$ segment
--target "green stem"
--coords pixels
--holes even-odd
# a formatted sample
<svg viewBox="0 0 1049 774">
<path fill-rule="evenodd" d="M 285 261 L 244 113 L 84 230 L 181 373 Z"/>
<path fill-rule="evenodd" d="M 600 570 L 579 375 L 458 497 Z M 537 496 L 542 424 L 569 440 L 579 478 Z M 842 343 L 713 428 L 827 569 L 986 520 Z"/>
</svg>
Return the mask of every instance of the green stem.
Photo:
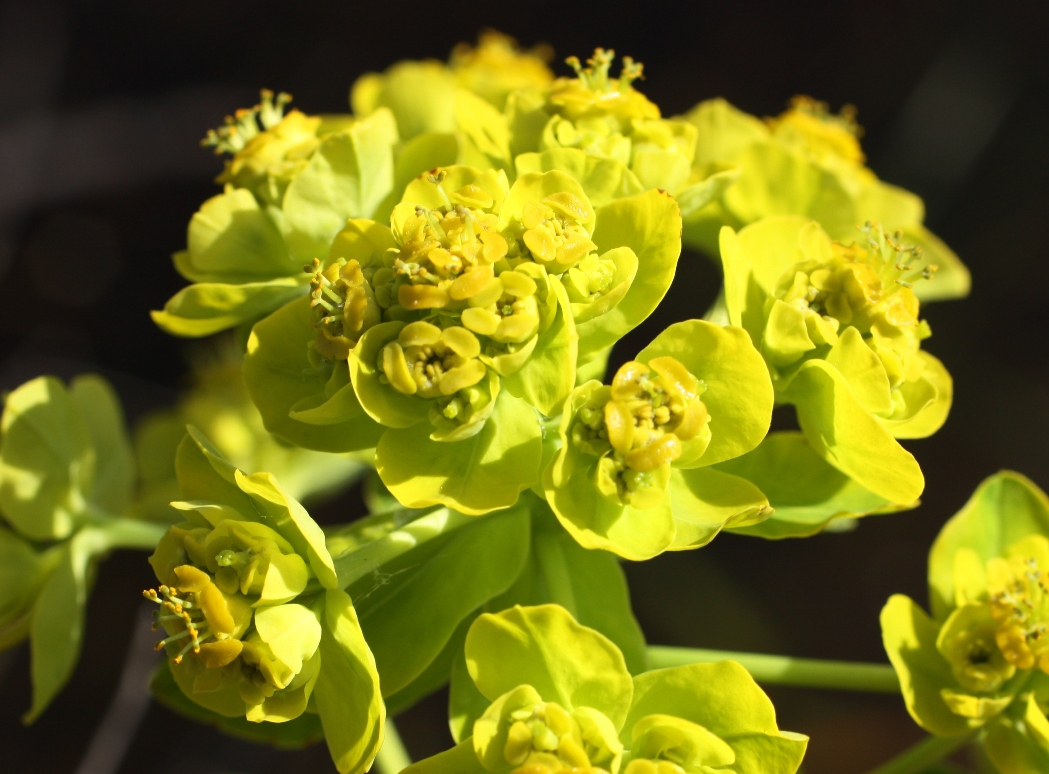
<svg viewBox="0 0 1049 774">
<path fill-rule="evenodd" d="M 376 758 L 376 763 L 381 774 L 398 774 L 412 763 L 411 759 L 392 720 L 387 718 L 384 731 L 384 739 Z"/>
<path fill-rule="evenodd" d="M 347 588 L 361 578 L 377 570 L 384 564 L 420 545 L 447 533 L 477 517 L 442 508 L 427 514 L 358 549 L 342 555 L 334 560 L 340 587 Z"/>
<path fill-rule="evenodd" d="M 874 770 L 869 774 L 920 774 L 932 765 L 938 762 L 971 741 L 976 732 L 958 737 L 950 737 L 946 738 L 933 736 L 927 737 L 891 760 Z"/>
<path fill-rule="evenodd" d="M 888 665 L 795 658 L 784 656 L 662 646 L 650 646 L 647 650 L 650 667 L 654 669 L 690 664 L 733 660 L 743 665 L 759 683 L 897 694 L 901 691 L 894 668 Z"/>
</svg>

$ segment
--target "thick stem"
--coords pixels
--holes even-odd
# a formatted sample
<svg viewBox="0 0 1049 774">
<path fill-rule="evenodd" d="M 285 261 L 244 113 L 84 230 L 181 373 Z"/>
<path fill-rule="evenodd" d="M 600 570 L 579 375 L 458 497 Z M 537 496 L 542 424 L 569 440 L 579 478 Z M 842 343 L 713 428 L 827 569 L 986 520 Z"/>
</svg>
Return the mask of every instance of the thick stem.
<svg viewBox="0 0 1049 774">
<path fill-rule="evenodd" d="M 784 656 L 662 646 L 649 646 L 648 651 L 650 668 L 663 668 L 696 663 L 707 663 L 726 660 L 736 661 L 743 665 L 759 683 L 897 694 L 901 691 L 894 669 L 888 665 L 795 658 Z"/>
<path fill-rule="evenodd" d="M 874 770 L 869 774 L 920 774 L 932 765 L 940 761 L 972 740 L 976 732 L 958 737 L 942 737 L 930 736 L 924 739 L 883 765 Z"/>
<path fill-rule="evenodd" d="M 392 720 L 387 718 L 384 729 L 384 740 L 376 757 L 375 761 L 381 774 L 398 774 L 412 763 L 411 759 Z"/>
</svg>

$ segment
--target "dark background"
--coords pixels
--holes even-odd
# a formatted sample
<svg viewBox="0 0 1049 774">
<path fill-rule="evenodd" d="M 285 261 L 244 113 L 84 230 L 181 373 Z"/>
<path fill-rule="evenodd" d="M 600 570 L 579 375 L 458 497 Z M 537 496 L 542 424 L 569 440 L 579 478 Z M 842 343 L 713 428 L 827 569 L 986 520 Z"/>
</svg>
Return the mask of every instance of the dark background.
<svg viewBox="0 0 1049 774">
<path fill-rule="evenodd" d="M 147 315 L 183 285 L 168 257 L 183 246 L 188 218 L 214 189 L 220 161 L 197 145 L 201 135 L 233 109 L 255 103 L 258 87 L 288 90 L 305 112 L 346 112 L 348 87 L 356 76 L 406 58 L 445 57 L 453 44 L 490 25 L 514 35 L 525 45 L 548 41 L 561 58 L 606 46 L 645 62 L 644 91 L 670 116 L 716 94 L 757 115 L 777 114 L 796 92 L 858 106 L 871 166 L 884 178 L 925 196 L 929 223 L 973 269 L 972 297 L 925 308 L 935 334 L 927 344 L 955 377 L 956 399 L 949 422 L 933 439 L 910 443 L 929 481 L 920 510 L 869 519 L 853 532 L 776 543 L 724 535 L 707 548 L 627 567 L 637 614 L 651 642 L 884 662 L 876 617 L 887 596 L 898 591 L 925 600 L 925 557 L 935 534 L 982 478 L 1005 466 L 1049 486 L 1049 363 L 1046 346 L 1049 329 L 1047 13 L 1044 2 L 972 4 L 954 2 L 692 3 L 637 2 L 588 6 L 557 2 L 265 2 L 4 0 L 0 5 L 0 388 L 9 389 L 40 373 L 102 372 L 116 384 L 132 418 L 173 400 L 186 375 L 185 344 L 156 330 Z M 152 581 L 142 554 L 116 555 L 102 567 L 91 601 L 84 653 L 71 683 L 35 726 L 24 729 L 17 720 L 30 701 L 26 646 L 0 655 L 0 769 L 13 772 L 73 772 L 79 764 L 120 678 L 139 607 L 138 589 Z M 781 727 L 811 735 L 807 774 L 862 773 L 922 736 L 897 697 L 773 688 Z M 184 722 L 154 704 L 135 734 L 119 772 L 333 772 L 323 745 L 297 754 L 252 747 Z M 675 285 L 660 312 L 616 351 L 622 360 L 671 321 L 700 315 L 717 292 L 717 275 L 706 259 L 685 253 Z M 428 755 L 448 745 L 442 693 L 406 714 L 399 725 L 414 756 Z M 327 519 L 356 516 L 355 497 L 324 507 Z"/>
</svg>

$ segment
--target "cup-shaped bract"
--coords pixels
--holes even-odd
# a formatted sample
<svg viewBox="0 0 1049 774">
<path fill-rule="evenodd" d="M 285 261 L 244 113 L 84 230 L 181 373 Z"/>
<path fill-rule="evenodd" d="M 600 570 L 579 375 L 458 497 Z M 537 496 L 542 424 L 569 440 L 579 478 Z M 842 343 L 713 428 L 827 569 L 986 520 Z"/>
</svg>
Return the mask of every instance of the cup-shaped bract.
<svg viewBox="0 0 1049 774">
<path fill-rule="evenodd" d="M 698 178 L 723 176 L 726 168 L 735 168 L 738 179 L 715 201 L 686 212 L 685 241 L 717 256 L 720 227 L 726 224 L 737 229 L 771 215 L 793 215 L 816 220 L 835 239 L 851 241 L 855 224 L 877 220 L 891 233 L 902 229 L 905 241 L 921 246 L 940 270 L 937 282 L 916 286 L 915 292 L 924 301 L 962 297 L 969 293 L 970 277 L 967 269 L 949 247 L 923 226 L 924 204 L 918 196 L 882 181 L 867 167 L 859 141 L 862 132 L 855 119 L 855 109 L 847 105 L 838 115 L 830 112 L 827 105 L 807 97 L 796 97 L 787 112 L 765 121 L 740 111 L 721 98 L 703 101 L 682 117 L 697 129 L 692 175 Z"/>
<path fill-rule="evenodd" d="M 818 454 L 875 494 L 901 506 L 915 502 L 925 483 L 916 460 L 895 440 L 930 436 L 945 422 L 952 400 L 952 380 L 941 362 L 921 348 L 921 342 L 931 334 L 928 324 L 919 317 L 919 301 L 911 287 L 922 281 L 936 281 L 936 270 L 920 248 L 899 242 L 900 234 L 888 235 L 876 224 L 866 224 L 858 241 L 847 245 L 832 241 L 817 223 L 792 216 L 766 218 L 736 233 L 727 227 L 722 230 L 722 258 L 725 270 L 725 303 L 730 322 L 745 328 L 764 356 L 775 386 L 777 402 L 793 404 L 806 437 Z"/>
<path fill-rule="evenodd" d="M 466 666 L 482 702 L 466 721 L 469 729 L 454 749 L 411 765 L 410 774 L 441 774 L 445 772 L 544 773 L 573 769 L 608 774 L 662 772 L 677 774 L 729 769 L 740 774 L 793 774 L 800 764 L 808 739 L 777 730 L 773 705 L 740 665 L 728 662 L 654 671 L 631 678 L 619 649 L 601 634 L 579 624 L 559 605 L 540 605 L 481 615 L 471 626 L 465 641 Z"/>
<path fill-rule="evenodd" d="M 544 486 L 548 502 L 566 529 L 585 547 L 607 549 L 629 559 L 646 559 L 665 551 L 703 547 L 724 528 L 758 523 L 769 516 L 768 499 L 748 480 L 708 467 L 744 454 L 757 446 L 769 429 L 774 394 L 765 364 L 744 330 L 693 319 L 670 327 L 617 372 L 609 387 L 592 380 L 575 389 L 566 404 L 560 427 L 561 447 L 544 473 Z"/>
<path fill-rule="evenodd" d="M 906 706 L 916 722 L 933 735 L 957 738 L 979 732 L 978 739 L 997 768 L 1005 774 L 1032 774 L 1049 766 L 1049 650 L 1049 640 L 1043 635 L 1049 626 L 1049 499 L 1033 483 L 1018 474 L 1005 471 L 984 481 L 961 511 L 943 527 L 929 555 L 931 617 L 907 596 L 893 595 L 880 613 L 884 646 L 900 679 Z"/>
<path fill-rule="evenodd" d="M 343 772 L 367 770 L 378 748 L 384 716 L 374 659 L 362 636 L 349 596 L 339 588 L 332 559 L 326 548 L 324 534 L 299 503 L 285 494 L 270 473 L 243 474 L 224 459 L 192 426 L 178 449 L 177 468 L 185 500 L 173 503 L 186 519 L 170 528 L 149 559 L 160 585 L 143 593 L 160 607 L 154 618 L 167 635 L 156 648 L 166 650 L 173 678 L 188 699 L 224 717 L 243 717 L 252 722 L 287 722 L 310 709 L 318 712 L 336 765 Z"/>
</svg>

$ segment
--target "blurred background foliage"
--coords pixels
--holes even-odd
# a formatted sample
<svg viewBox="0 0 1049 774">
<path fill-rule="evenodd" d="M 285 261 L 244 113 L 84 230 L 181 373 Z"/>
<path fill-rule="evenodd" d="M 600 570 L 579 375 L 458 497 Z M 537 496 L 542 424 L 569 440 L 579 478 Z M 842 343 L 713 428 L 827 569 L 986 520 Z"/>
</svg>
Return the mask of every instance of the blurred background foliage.
<svg viewBox="0 0 1049 774">
<path fill-rule="evenodd" d="M 132 421 L 175 403 L 187 380 L 193 348 L 158 331 L 147 316 L 182 285 L 169 254 L 183 247 L 188 218 L 210 194 L 222 163 L 197 142 L 235 108 L 255 103 L 260 86 L 289 91 L 306 112 L 346 112 L 348 87 L 357 76 L 404 58 L 445 58 L 453 45 L 491 26 L 513 35 L 524 45 L 550 43 L 559 73 L 565 56 L 609 46 L 646 64 L 642 90 L 670 116 L 716 94 L 757 115 L 777 115 L 797 93 L 858 106 L 869 163 L 880 176 L 925 197 L 929 223 L 973 270 L 972 297 L 926 308 L 935 335 L 929 346 L 955 376 L 956 400 L 948 425 L 932 439 L 909 443 L 923 464 L 928 486 L 918 511 L 870 518 L 853 532 L 775 543 L 726 534 L 704 549 L 627 566 L 636 613 L 650 642 L 884 662 L 876 616 L 893 591 L 925 599 L 925 559 L 932 538 L 982 478 L 1002 467 L 1018 468 L 1044 487 L 1049 485 L 1049 188 L 1049 46 L 1049 6 L 1039 2 L 600 3 L 475 3 L 187 0 L 171 3 L 6 0 L 0 6 L 0 389 L 8 390 L 39 374 L 102 373 L 116 385 Z M 294 753 L 255 747 L 190 724 L 144 698 L 144 676 L 123 669 L 130 647 L 145 648 L 137 591 L 151 581 L 143 555 L 124 553 L 104 563 L 92 597 L 84 653 L 70 686 L 32 728 L 18 721 L 29 702 L 28 653 L 24 646 L 0 655 L 0 742 L 6 772 L 245 772 L 333 771 L 324 746 Z M 807 774 L 863 772 L 922 736 L 897 698 L 777 688 L 770 690 L 783 727 L 812 735 Z M 653 318 L 616 347 L 614 367 L 670 322 L 700 315 L 717 293 L 718 273 L 706 258 L 686 253 L 669 296 Z M 443 691 L 403 715 L 398 723 L 415 757 L 449 746 Z M 364 510 L 360 494 L 353 491 L 315 512 L 322 524 L 352 519 Z M 96 726 L 109 707 L 125 739 L 97 739 Z"/>
</svg>

